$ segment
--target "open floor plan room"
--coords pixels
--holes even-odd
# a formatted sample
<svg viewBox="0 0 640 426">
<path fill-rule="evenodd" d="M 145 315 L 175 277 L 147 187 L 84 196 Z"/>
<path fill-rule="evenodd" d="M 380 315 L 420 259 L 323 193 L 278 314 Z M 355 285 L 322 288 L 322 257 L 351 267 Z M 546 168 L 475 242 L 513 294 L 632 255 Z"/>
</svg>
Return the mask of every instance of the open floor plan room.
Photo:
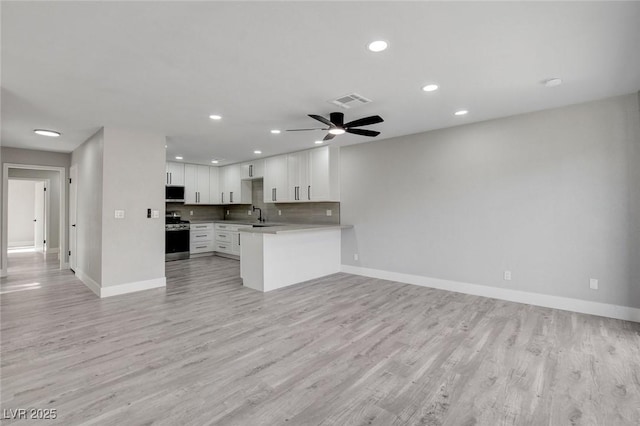
<svg viewBox="0 0 640 426">
<path fill-rule="evenodd" d="M 0 1 L 0 423 L 5 424 L 99 425 L 342 426 L 640 426 L 640 1 L 89 1 Z"/>
</svg>

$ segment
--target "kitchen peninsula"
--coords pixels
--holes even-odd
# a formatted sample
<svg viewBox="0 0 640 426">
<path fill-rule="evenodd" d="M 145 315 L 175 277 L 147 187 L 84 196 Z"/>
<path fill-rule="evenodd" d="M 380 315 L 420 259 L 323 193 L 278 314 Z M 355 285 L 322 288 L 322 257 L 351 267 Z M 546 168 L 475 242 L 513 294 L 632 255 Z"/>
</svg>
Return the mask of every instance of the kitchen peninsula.
<svg viewBox="0 0 640 426">
<path fill-rule="evenodd" d="M 247 228 L 240 230 L 241 264 L 241 276 L 244 286 L 257 290 L 265 292 L 273 290 L 339 272 L 341 267 L 341 230 L 352 227 L 345 225 L 284 225 L 278 226 Z"/>
</svg>

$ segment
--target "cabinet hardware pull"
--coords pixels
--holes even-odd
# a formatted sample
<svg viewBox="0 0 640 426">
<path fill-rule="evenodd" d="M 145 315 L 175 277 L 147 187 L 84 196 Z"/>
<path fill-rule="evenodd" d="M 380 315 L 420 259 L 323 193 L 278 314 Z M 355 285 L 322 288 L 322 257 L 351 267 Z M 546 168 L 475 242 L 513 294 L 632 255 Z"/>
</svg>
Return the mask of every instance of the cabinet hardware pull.
<svg viewBox="0 0 640 426">
<path fill-rule="evenodd" d="M 224 192 L 222 192 L 221 195 L 221 203 L 224 203 Z"/>
<path fill-rule="evenodd" d="M 205 235 L 196 235 L 196 237 L 207 237 L 206 233 Z"/>
<path fill-rule="evenodd" d="M 233 191 L 231 191 L 230 194 L 230 203 L 233 203 Z"/>
<path fill-rule="evenodd" d="M 253 165 L 249 165 L 249 176 L 252 177 L 253 177 Z"/>
<path fill-rule="evenodd" d="M 238 245 L 240 245 L 240 234 L 238 234 Z"/>
<path fill-rule="evenodd" d="M 169 175 L 171 185 L 172 183 L 172 172 L 169 173 L 170 177 Z"/>
<path fill-rule="evenodd" d="M 169 172 L 166 172 L 166 183 L 168 186 L 169 182 Z"/>
<path fill-rule="evenodd" d="M 195 248 L 199 249 L 206 248 L 206 246 L 198 246 Z"/>
<path fill-rule="evenodd" d="M 308 200 L 311 200 L 310 195 L 310 190 L 311 186 L 309 184 L 308 189 Z"/>
</svg>

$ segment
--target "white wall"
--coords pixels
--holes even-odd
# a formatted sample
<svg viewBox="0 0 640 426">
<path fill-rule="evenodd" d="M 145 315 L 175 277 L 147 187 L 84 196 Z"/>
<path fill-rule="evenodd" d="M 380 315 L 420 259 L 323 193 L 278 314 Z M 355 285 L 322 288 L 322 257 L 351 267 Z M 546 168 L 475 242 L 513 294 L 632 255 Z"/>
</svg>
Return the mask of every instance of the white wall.
<svg viewBox="0 0 640 426">
<path fill-rule="evenodd" d="M 75 252 L 76 272 L 79 277 L 87 277 L 98 285 L 102 282 L 102 240 L 103 236 L 102 223 L 103 168 L 103 157 L 104 133 L 102 128 L 74 151 L 71 156 L 71 164 L 77 166 L 77 190 L 76 247 Z"/>
<path fill-rule="evenodd" d="M 98 132 L 72 153 L 72 164 L 78 166 L 77 189 L 77 259 L 76 272 L 85 283 L 101 296 L 111 295 L 155 287 L 164 286 L 164 210 L 165 136 L 107 127 Z M 147 218 L 147 209 L 158 210 L 159 218 Z M 125 210 L 124 219 L 115 219 L 115 210 Z"/>
<path fill-rule="evenodd" d="M 164 280 L 165 272 L 164 221 L 165 195 L 164 180 L 166 152 L 165 148 L 166 138 L 160 134 L 151 134 L 116 128 L 106 127 L 104 131 L 104 171 L 103 204 L 102 287 L 159 279 Z M 147 208 L 159 210 L 159 218 L 147 219 Z M 125 210 L 125 219 L 114 219 L 115 209 Z"/>
<path fill-rule="evenodd" d="M 8 208 L 8 246 L 12 247 L 30 245 L 34 245 L 34 229 L 35 201 L 35 181 L 15 180 L 9 180 L 8 185 L 8 195 L 9 199 Z"/>
<path fill-rule="evenodd" d="M 355 225 L 353 231 L 343 233 L 342 264 L 388 271 L 639 308 L 640 304 L 640 116 L 637 93 L 604 100 L 342 148 L 342 183 L 341 222 Z M 600 290 L 589 289 L 589 278 L 599 278 Z M 512 270 L 513 281 L 503 281 L 503 270 Z M 359 253 L 359 261 L 354 261 L 354 253 Z"/>
</svg>

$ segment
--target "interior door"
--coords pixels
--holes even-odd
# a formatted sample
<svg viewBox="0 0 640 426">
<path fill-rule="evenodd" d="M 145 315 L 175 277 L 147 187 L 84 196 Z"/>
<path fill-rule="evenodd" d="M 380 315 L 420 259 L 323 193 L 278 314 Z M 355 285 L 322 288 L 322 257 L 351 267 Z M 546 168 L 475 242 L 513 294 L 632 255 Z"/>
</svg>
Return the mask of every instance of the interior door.
<svg viewBox="0 0 640 426">
<path fill-rule="evenodd" d="M 35 250 L 39 252 L 43 252 L 45 248 L 45 204 L 45 182 L 36 182 L 35 186 L 34 221 L 34 240 Z"/>
<path fill-rule="evenodd" d="M 76 224 L 77 218 L 77 166 L 73 165 L 70 169 L 69 201 L 69 268 L 75 272 L 77 255 L 76 253 L 77 241 L 77 228 Z"/>
</svg>

